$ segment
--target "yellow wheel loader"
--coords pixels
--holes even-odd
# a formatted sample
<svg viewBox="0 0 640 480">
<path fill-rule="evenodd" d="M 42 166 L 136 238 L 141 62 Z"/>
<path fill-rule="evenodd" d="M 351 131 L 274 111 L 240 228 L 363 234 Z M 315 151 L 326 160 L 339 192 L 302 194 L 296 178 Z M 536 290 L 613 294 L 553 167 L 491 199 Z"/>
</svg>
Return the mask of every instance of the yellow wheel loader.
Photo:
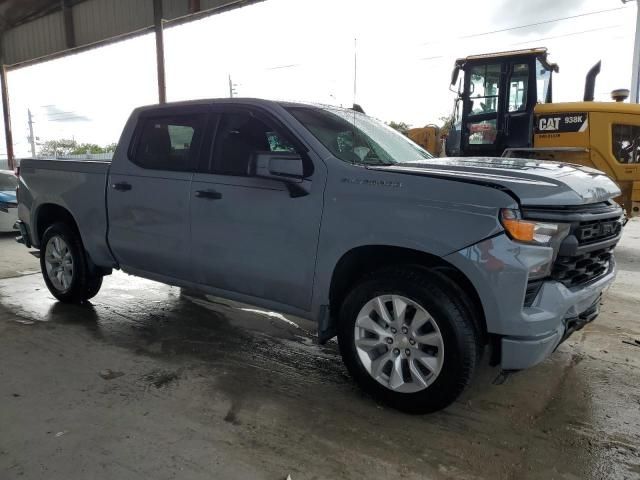
<svg viewBox="0 0 640 480">
<path fill-rule="evenodd" d="M 640 105 L 623 103 L 629 91 L 619 90 L 612 92 L 615 102 L 593 102 L 595 79 L 600 70 L 600 61 L 587 74 L 583 102 L 552 103 L 552 88 L 553 74 L 558 72 L 558 66 L 548 61 L 545 47 L 472 56 L 456 60 L 451 81 L 452 89 L 457 86 L 453 123 L 446 140 L 445 148 L 447 156 L 497 156 L 520 157 L 576 163 L 604 171 L 617 182 L 623 194 L 618 200 L 625 208 L 628 216 L 640 215 Z"/>
<path fill-rule="evenodd" d="M 433 124 L 429 124 L 424 127 L 414 128 L 408 130 L 407 135 L 410 139 L 424 148 L 438 158 L 442 152 L 442 141 L 440 133 L 440 127 Z"/>
</svg>

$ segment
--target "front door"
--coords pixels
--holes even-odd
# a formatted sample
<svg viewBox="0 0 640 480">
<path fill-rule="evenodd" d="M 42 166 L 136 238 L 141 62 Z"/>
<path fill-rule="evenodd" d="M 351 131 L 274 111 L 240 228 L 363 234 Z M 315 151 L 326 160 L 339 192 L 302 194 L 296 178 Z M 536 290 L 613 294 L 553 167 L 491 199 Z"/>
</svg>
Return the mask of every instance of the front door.
<svg viewBox="0 0 640 480">
<path fill-rule="evenodd" d="M 237 106 L 220 109 L 211 157 L 201 165 L 191 184 L 191 224 L 194 271 L 198 282 L 218 289 L 291 306 L 306 311 L 310 309 L 317 246 L 322 209 L 325 174 L 324 164 L 296 142 L 285 127 L 265 112 Z M 283 181 L 253 177 L 249 167 L 252 156 L 259 151 L 283 151 L 296 152 L 304 157 L 307 195 L 292 196 Z"/>
<path fill-rule="evenodd" d="M 465 156 L 499 156 L 502 124 L 500 95 L 503 88 L 503 63 L 496 62 L 474 65 L 465 71 L 465 91 L 468 92 L 463 101 L 463 119 L 461 127 L 461 147 Z"/>
<path fill-rule="evenodd" d="M 107 198 L 109 225 L 108 238 L 110 246 L 120 266 L 126 271 L 143 275 L 147 273 L 178 279 L 188 279 L 191 273 L 189 247 L 189 223 L 190 189 L 193 172 L 199 151 L 207 114 L 202 111 L 178 111 L 165 115 L 140 118 L 132 144 L 127 153 L 121 152 L 111 168 L 108 181 Z"/>
</svg>

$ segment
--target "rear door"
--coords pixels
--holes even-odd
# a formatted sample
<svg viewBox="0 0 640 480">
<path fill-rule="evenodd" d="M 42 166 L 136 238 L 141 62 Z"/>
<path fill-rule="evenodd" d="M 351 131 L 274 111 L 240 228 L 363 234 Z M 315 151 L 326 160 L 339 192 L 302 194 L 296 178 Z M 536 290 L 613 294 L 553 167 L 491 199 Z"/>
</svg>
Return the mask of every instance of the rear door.
<svg viewBox="0 0 640 480">
<path fill-rule="evenodd" d="M 317 246 L 323 201 L 325 174 L 322 162 L 297 141 L 285 126 L 266 112 L 251 107 L 227 106 L 218 108 L 214 143 L 211 156 L 203 161 L 191 184 L 191 223 L 194 270 L 198 282 L 222 290 L 291 306 L 303 310 L 310 309 Z M 283 181 L 256 177 L 250 173 L 249 163 L 252 155 L 261 151 L 295 152 L 304 157 L 306 181 L 309 193 L 303 196 L 292 196 Z"/>
<path fill-rule="evenodd" d="M 191 275 L 189 247 L 189 227 L 190 185 L 202 142 L 208 113 L 206 108 L 187 107 L 157 110 L 141 116 L 128 152 L 112 165 L 108 179 L 107 198 L 109 225 L 108 237 L 111 249 L 121 267 L 133 273 L 148 273 L 179 279 L 189 279 Z"/>
</svg>

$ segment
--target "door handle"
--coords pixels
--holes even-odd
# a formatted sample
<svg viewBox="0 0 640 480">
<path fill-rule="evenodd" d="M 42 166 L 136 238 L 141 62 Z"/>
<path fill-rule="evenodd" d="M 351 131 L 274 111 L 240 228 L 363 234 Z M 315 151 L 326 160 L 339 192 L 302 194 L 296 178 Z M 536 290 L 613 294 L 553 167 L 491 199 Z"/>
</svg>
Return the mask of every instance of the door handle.
<svg viewBox="0 0 640 480">
<path fill-rule="evenodd" d="M 199 198 L 210 199 L 219 199 L 223 198 L 221 193 L 214 190 L 199 190 L 195 192 L 195 196 Z"/>
<path fill-rule="evenodd" d="M 132 187 L 129 183 L 125 182 L 119 182 L 111 185 L 112 188 L 118 191 L 128 191 L 132 189 Z"/>
</svg>

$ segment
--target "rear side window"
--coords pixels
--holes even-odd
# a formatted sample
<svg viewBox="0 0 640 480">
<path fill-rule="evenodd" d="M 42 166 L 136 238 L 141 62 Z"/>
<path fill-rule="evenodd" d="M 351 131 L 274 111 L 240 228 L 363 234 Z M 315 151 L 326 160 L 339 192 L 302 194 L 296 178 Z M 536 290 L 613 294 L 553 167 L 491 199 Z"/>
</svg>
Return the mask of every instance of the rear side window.
<svg viewBox="0 0 640 480">
<path fill-rule="evenodd" d="M 198 153 L 205 121 L 204 115 L 185 115 L 179 116 L 146 118 L 141 121 L 137 144 L 133 156 L 132 161 L 139 166 L 148 169 L 178 171 L 191 171 L 195 157 Z"/>
<path fill-rule="evenodd" d="M 294 146 L 277 130 L 249 112 L 235 112 L 223 114 L 217 131 L 213 156 L 213 173 L 226 175 L 241 176 L 247 176 L 249 171 L 249 165 L 252 158 L 257 152 L 296 152 Z"/>
</svg>

